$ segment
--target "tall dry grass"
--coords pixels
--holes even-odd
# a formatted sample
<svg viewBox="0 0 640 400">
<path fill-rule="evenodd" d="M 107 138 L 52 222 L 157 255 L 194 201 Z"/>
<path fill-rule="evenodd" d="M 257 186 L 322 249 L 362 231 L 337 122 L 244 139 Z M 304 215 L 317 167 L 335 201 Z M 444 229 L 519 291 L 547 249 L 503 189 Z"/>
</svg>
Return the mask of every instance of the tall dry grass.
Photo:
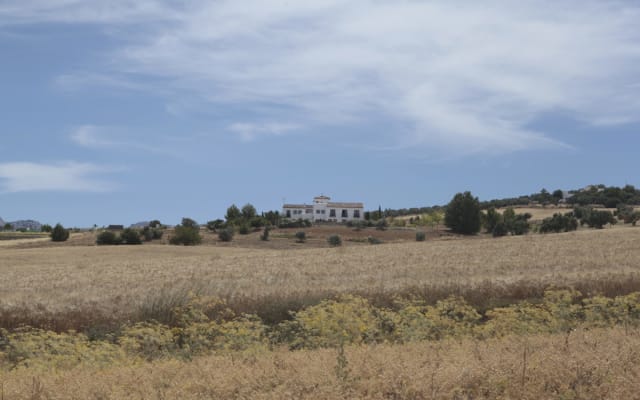
<svg viewBox="0 0 640 400">
<path fill-rule="evenodd" d="M 640 333 L 619 328 L 572 331 L 566 334 L 509 337 L 482 341 L 470 339 L 415 343 L 404 345 L 347 346 L 343 352 L 333 349 L 290 352 L 285 350 L 261 353 L 201 357 L 188 362 L 174 360 L 105 368 L 82 367 L 66 371 L 37 372 L 28 370 L 0 371 L 0 384 L 5 399 L 316 399 L 512 399 L 635 399 L 640 391 Z"/>
</svg>

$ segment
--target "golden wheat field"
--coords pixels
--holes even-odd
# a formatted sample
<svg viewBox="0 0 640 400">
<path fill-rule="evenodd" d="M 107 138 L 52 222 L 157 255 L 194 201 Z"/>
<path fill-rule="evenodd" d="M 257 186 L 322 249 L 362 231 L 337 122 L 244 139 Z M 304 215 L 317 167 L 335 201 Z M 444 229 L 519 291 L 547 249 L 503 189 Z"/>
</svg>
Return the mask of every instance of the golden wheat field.
<svg viewBox="0 0 640 400">
<path fill-rule="evenodd" d="M 184 288 L 211 295 L 254 297 L 300 293 L 308 295 L 314 293 L 362 291 L 392 291 L 411 286 L 462 286 L 487 282 L 497 285 L 527 280 L 559 285 L 585 280 L 594 281 L 612 276 L 633 276 L 640 273 L 640 228 L 588 230 L 560 234 L 471 239 L 463 238 L 321 249 L 275 250 L 205 246 L 188 247 L 148 245 L 138 246 L 74 246 L 25 249 L 0 248 L 0 299 L 4 305 L 37 305 L 49 309 L 61 309 L 87 304 L 91 304 L 117 311 L 135 305 L 159 293 Z"/>
<path fill-rule="evenodd" d="M 516 336 L 481 341 L 469 339 L 414 343 L 403 345 L 348 346 L 342 355 L 335 349 L 310 350 L 293 352 L 281 349 L 262 353 L 199 357 L 189 361 L 171 360 L 103 368 L 81 367 L 56 373 L 24 370 L 0 371 L 0 381 L 5 399 L 284 399 L 479 399 L 487 398 L 508 399 L 637 399 L 640 395 L 640 335 L 638 331 L 626 331 L 622 328 L 579 330 L 567 334 Z"/>
</svg>

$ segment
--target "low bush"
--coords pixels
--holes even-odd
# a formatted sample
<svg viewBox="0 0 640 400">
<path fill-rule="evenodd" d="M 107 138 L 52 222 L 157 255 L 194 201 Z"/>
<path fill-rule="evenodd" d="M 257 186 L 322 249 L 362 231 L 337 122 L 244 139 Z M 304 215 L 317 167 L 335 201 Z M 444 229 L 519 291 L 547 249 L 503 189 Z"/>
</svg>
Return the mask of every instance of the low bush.
<svg viewBox="0 0 640 400">
<path fill-rule="evenodd" d="M 143 244 L 142 243 L 142 239 L 141 241 L 140 233 L 136 230 L 129 228 L 123 230 L 120 236 L 122 244 L 133 245 Z"/>
<path fill-rule="evenodd" d="M 249 225 L 245 224 L 241 224 L 238 229 L 238 233 L 242 235 L 246 235 L 250 233 L 250 230 Z"/>
<path fill-rule="evenodd" d="M 419 231 L 417 233 L 416 231 L 415 237 L 416 241 L 424 241 L 426 240 L 426 236 L 425 232 Z"/>
<path fill-rule="evenodd" d="M 121 243 L 121 238 L 113 232 L 111 231 L 104 231 L 97 235 L 96 244 L 101 245 L 116 245 Z"/>
<path fill-rule="evenodd" d="M 198 227 L 178 225 L 174 229 L 174 235 L 170 239 L 170 243 L 174 245 L 196 245 L 201 243 L 202 239 Z"/>
<path fill-rule="evenodd" d="M 342 241 L 340 236 L 338 235 L 332 235 L 327 238 L 327 242 L 332 246 L 335 247 L 340 246 L 342 245 Z"/>
<path fill-rule="evenodd" d="M 54 228 L 52 230 L 50 234 L 51 240 L 55 242 L 62 242 L 66 241 L 69 237 L 69 231 L 66 229 L 60 224 L 56 224 Z"/>
<path fill-rule="evenodd" d="M 381 244 L 382 242 L 381 240 L 375 237 L 370 236 L 367 238 L 367 242 L 372 245 L 374 245 Z"/>
<path fill-rule="evenodd" d="M 270 229 L 272 229 L 268 226 L 265 226 L 263 230 L 263 232 L 260 238 L 263 241 L 268 241 L 269 239 Z"/>
<path fill-rule="evenodd" d="M 228 227 L 218 231 L 218 237 L 220 241 L 225 242 L 231 242 L 233 239 L 234 234 L 234 230 L 232 228 Z"/>
<path fill-rule="evenodd" d="M 299 231 L 295 233 L 296 241 L 299 243 L 304 243 L 306 240 L 306 233 L 303 231 Z"/>
<path fill-rule="evenodd" d="M 383 218 L 376 222 L 375 228 L 382 231 L 386 230 L 388 226 L 386 219 Z"/>
</svg>

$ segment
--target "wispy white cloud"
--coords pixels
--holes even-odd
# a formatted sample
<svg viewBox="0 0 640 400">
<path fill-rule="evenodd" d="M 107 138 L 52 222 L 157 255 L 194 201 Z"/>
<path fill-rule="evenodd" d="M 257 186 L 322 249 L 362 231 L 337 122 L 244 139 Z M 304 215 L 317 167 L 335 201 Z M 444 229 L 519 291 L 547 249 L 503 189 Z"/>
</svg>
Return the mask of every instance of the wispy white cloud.
<svg viewBox="0 0 640 400">
<path fill-rule="evenodd" d="M 294 124 L 278 123 L 254 123 L 238 122 L 230 125 L 228 129 L 239 136 L 241 140 L 247 142 L 252 141 L 261 136 L 281 136 L 300 129 L 298 125 Z"/>
<path fill-rule="evenodd" d="M 169 145 L 162 146 L 162 138 L 155 135 L 154 140 L 156 144 L 151 145 L 142 140 L 137 141 L 128 137 L 132 136 L 128 129 L 108 127 L 92 125 L 81 125 L 73 130 L 69 135 L 69 139 L 74 143 L 79 146 L 91 149 L 106 149 L 130 151 L 139 151 L 161 155 L 177 157 L 182 157 L 181 153 L 177 151 L 174 147 Z"/>
<path fill-rule="evenodd" d="M 168 93 L 189 93 L 210 102 L 252 110 L 260 108 L 261 120 L 293 120 L 305 126 L 339 125 L 347 135 L 350 127 L 378 118 L 395 121 L 406 129 L 371 133 L 370 142 L 394 140 L 398 148 L 421 146 L 445 148 L 453 152 L 505 152 L 533 148 L 562 146 L 555 133 L 531 129 L 532 123 L 549 113 L 560 112 L 589 124 L 621 124 L 640 120 L 640 99 L 637 86 L 640 81 L 640 7 L 635 2 L 592 0 L 554 2 L 549 0 L 430 2 L 403 1 L 383 2 L 373 0 L 284 2 L 280 0 L 265 0 L 249 4 L 230 0 L 189 2 L 189 6 L 178 6 L 172 1 L 141 1 L 129 11 L 130 0 L 97 1 L 96 8 L 78 0 L 27 1 L 12 0 L 0 8 L 0 21 L 16 16 L 23 21 L 44 20 L 131 24 L 122 34 L 126 44 L 114 51 L 108 73 L 121 80 L 129 74 L 147 77 L 149 91 L 161 84 Z M 270 131 L 256 128 L 249 122 L 231 129 L 247 140 Z M 264 106 L 272 107 L 265 116 Z"/>
<path fill-rule="evenodd" d="M 25 162 L 14 162 L 10 163 L 0 163 L 0 191 L 6 193 L 42 191 L 102 192 L 108 192 L 116 189 L 117 185 L 111 182 L 97 178 L 96 175 L 113 172 L 117 170 L 112 167 L 101 166 L 89 163 L 65 162 L 52 164 Z"/>
</svg>

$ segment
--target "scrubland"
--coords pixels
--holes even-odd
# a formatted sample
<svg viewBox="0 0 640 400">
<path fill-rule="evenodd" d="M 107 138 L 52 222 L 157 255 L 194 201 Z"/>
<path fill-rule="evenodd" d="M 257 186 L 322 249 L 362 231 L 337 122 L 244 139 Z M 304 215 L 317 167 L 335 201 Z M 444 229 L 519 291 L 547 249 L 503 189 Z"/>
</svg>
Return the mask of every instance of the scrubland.
<svg viewBox="0 0 640 400">
<path fill-rule="evenodd" d="M 640 369 L 640 230 L 632 227 L 556 234 L 506 237 L 497 239 L 444 237 L 437 240 L 328 248 L 264 249 L 209 245 L 186 247 L 156 245 L 105 247 L 72 245 L 37 248 L 1 248 L 0 253 L 0 385 L 4 398 L 30 399 L 223 398 L 387 398 L 400 399 L 459 398 L 633 398 L 637 395 Z"/>
</svg>

